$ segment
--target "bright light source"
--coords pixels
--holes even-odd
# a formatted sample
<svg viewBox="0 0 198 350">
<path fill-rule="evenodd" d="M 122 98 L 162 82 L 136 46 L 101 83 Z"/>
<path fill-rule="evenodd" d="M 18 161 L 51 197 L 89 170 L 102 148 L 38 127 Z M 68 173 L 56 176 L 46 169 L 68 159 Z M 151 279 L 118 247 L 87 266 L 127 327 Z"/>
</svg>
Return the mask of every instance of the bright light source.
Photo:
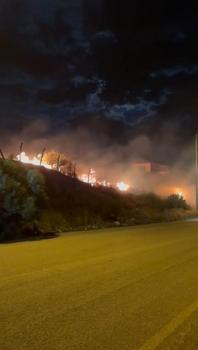
<svg viewBox="0 0 198 350">
<path fill-rule="evenodd" d="M 90 186 L 95 186 L 97 182 L 96 177 L 96 173 L 94 169 L 90 169 L 89 173 L 87 174 L 83 174 L 79 176 L 79 180 L 83 182 L 92 185 Z"/>
<path fill-rule="evenodd" d="M 79 180 L 88 184 L 91 186 L 98 186 L 109 187 L 109 188 L 113 187 L 118 189 L 118 190 L 122 192 L 126 192 L 129 190 L 130 186 L 124 182 L 122 181 L 119 182 L 115 185 L 112 184 L 104 179 L 105 180 L 99 181 L 97 179 L 96 172 L 94 169 L 90 169 L 88 173 L 79 175 L 78 178 Z M 24 152 L 21 152 L 18 156 L 17 154 L 16 160 L 26 164 L 30 164 L 38 166 L 42 165 L 44 167 L 48 169 L 55 169 L 57 164 L 51 165 L 42 160 L 42 164 L 40 164 L 41 162 L 42 155 L 40 154 L 31 158 Z"/>
<path fill-rule="evenodd" d="M 16 159 L 21 162 L 25 164 L 30 164 L 38 166 L 40 166 L 41 155 L 40 154 L 33 158 L 34 159 L 29 158 L 29 156 L 27 156 L 25 152 L 20 153 L 22 154 L 17 155 Z M 42 162 L 42 166 L 48 169 L 52 169 L 52 167 L 48 164 L 44 162 Z"/>
<path fill-rule="evenodd" d="M 177 197 L 184 198 L 184 194 L 182 190 L 178 188 L 176 189 L 175 190 L 175 194 L 179 196 Z"/>
<path fill-rule="evenodd" d="M 121 181 L 122 182 L 118 182 L 116 185 L 116 186 L 119 191 L 126 192 L 128 191 L 130 186 L 127 184 Z"/>
</svg>

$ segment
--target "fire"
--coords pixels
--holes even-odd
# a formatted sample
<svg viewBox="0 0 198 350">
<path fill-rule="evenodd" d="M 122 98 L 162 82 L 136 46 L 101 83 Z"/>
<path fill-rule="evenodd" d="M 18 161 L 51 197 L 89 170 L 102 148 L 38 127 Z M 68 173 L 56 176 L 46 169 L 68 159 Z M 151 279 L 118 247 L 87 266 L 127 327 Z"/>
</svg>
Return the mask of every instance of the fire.
<svg viewBox="0 0 198 350">
<path fill-rule="evenodd" d="M 108 188 L 112 187 L 111 183 L 105 180 L 100 181 L 97 179 L 96 172 L 94 169 L 90 169 L 89 173 L 87 174 L 83 174 L 78 177 L 79 180 L 83 182 L 92 185 L 90 186 L 95 186 L 110 187 Z"/>
<path fill-rule="evenodd" d="M 43 161 L 41 165 L 41 154 L 38 155 L 32 158 L 31 160 L 28 155 L 27 156 L 25 152 L 22 152 L 18 155 L 17 155 L 16 159 L 21 162 L 25 164 L 30 164 L 38 166 L 42 165 L 44 167 L 48 169 L 52 169 L 52 167 L 48 164 L 44 162 Z"/>
<path fill-rule="evenodd" d="M 99 186 L 111 188 L 113 187 L 117 189 L 122 192 L 126 192 L 128 191 L 130 186 L 127 184 L 121 181 L 122 182 L 119 182 L 114 186 L 109 182 L 105 180 L 100 181 L 97 179 L 96 172 L 94 169 L 89 169 L 91 170 L 87 173 L 89 174 L 83 174 L 78 177 L 79 180 L 86 183 L 91 185 L 92 187 L 95 186 Z"/>
<path fill-rule="evenodd" d="M 97 183 L 96 177 L 96 173 L 94 169 L 90 169 L 89 173 L 87 174 L 83 174 L 79 176 L 79 180 L 83 182 L 92 185 L 90 186 L 95 186 Z"/>
<path fill-rule="evenodd" d="M 176 188 L 174 192 L 174 193 L 180 197 L 180 198 L 184 198 L 185 197 L 184 193 L 180 188 Z"/>
<path fill-rule="evenodd" d="M 101 180 L 103 181 L 99 181 L 98 184 L 100 186 L 111 188 L 112 186 L 112 184 L 111 183 L 106 181 L 107 180 Z"/>
<path fill-rule="evenodd" d="M 119 191 L 123 192 L 127 192 L 128 191 L 130 186 L 127 184 L 121 181 L 120 183 L 119 181 L 116 185 L 116 187 Z"/>
<path fill-rule="evenodd" d="M 129 190 L 130 186 L 122 181 L 121 181 L 114 185 L 104 179 L 102 180 L 98 180 L 96 175 L 96 171 L 94 169 L 90 169 L 88 173 L 79 175 L 78 178 L 79 180 L 92 186 L 99 186 L 111 188 L 115 188 L 120 191 L 122 192 L 126 192 Z M 42 159 L 42 154 L 39 154 L 31 159 L 24 151 L 17 155 L 16 160 L 21 162 L 25 164 L 31 164 L 37 166 L 42 166 L 49 170 L 56 169 L 56 165 L 50 165 Z M 60 169 L 56 171 L 61 171 Z"/>
<path fill-rule="evenodd" d="M 169 196 L 173 194 L 179 196 L 179 197 L 184 199 L 189 200 L 190 194 L 189 185 L 188 187 L 186 186 L 180 187 L 176 187 L 173 185 L 169 185 L 167 186 L 165 185 L 158 188 L 157 189 L 156 193 L 162 196 Z"/>
</svg>

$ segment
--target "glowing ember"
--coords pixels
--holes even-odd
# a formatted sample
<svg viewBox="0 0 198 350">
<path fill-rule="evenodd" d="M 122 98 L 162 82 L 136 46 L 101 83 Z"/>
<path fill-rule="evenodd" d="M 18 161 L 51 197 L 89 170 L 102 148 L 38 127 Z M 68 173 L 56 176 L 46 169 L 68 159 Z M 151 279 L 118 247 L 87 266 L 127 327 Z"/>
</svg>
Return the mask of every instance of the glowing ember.
<svg viewBox="0 0 198 350">
<path fill-rule="evenodd" d="M 184 198 L 184 194 L 182 190 L 177 188 L 176 190 L 175 188 L 175 194 L 179 196 L 180 198 Z"/>
<path fill-rule="evenodd" d="M 79 180 L 83 182 L 92 185 L 90 186 L 95 186 L 97 183 L 96 177 L 96 173 L 94 169 L 90 169 L 89 173 L 87 174 L 83 174 L 79 176 Z"/>
<path fill-rule="evenodd" d="M 79 175 L 78 178 L 79 180 L 92 186 L 101 186 L 111 188 L 117 188 L 119 191 L 126 192 L 129 190 L 130 186 L 122 181 L 118 182 L 115 186 L 113 185 L 109 182 L 105 180 L 106 179 L 100 181 L 97 179 L 96 172 L 94 169 L 90 169 L 88 173 L 86 174 Z M 21 152 L 18 156 L 17 154 L 16 160 L 26 164 L 31 164 L 37 166 L 42 166 L 50 170 L 53 169 L 57 169 L 57 168 L 56 164 L 52 165 L 50 165 L 42 159 L 42 155 L 40 154 L 31 158 L 24 152 Z M 56 171 L 60 171 L 60 167 L 59 169 Z"/>
<path fill-rule="evenodd" d="M 130 186 L 127 184 L 123 182 L 118 182 L 116 185 L 116 186 L 119 191 L 126 192 L 128 191 Z"/>
<path fill-rule="evenodd" d="M 16 159 L 21 162 L 26 164 L 30 164 L 38 166 L 42 165 L 44 167 L 48 169 L 52 169 L 52 167 L 48 164 L 44 162 L 43 161 L 41 165 L 40 162 L 41 164 L 41 154 L 38 155 L 32 159 L 27 156 L 25 152 L 20 153 L 22 154 L 17 155 Z"/>
<path fill-rule="evenodd" d="M 111 188 L 112 186 L 112 184 L 111 183 L 106 181 L 107 180 L 102 180 L 104 181 L 99 181 L 98 184 L 100 186 Z"/>
</svg>

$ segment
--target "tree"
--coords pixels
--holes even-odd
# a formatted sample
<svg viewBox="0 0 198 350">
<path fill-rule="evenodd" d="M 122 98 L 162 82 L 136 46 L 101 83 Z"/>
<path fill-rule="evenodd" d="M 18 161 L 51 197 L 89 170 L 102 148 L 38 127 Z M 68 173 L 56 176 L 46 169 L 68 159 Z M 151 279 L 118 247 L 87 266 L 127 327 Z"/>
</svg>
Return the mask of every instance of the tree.
<svg viewBox="0 0 198 350">
<path fill-rule="evenodd" d="M 59 153 L 54 151 L 50 151 L 45 153 L 43 161 L 52 166 L 52 168 L 57 170 L 61 172 L 63 174 L 67 176 L 74 177 L 76 177 L 76 164 L 75 164 L 68 158 L 63 153 Z"/>
<path fill-rule="evenodd" d="M 67 158 L 63 153 L 59 153 L 55 151 L 48 151 L 50 152 L 46 152 L 43 159 L 44 162 L 50 165 L 54 168 L 57 169 L 57 163 L 59 167 L 67 164 L 68 163 L 68 159 Z"/>
<path fill-rule="evenodd" d="M 35 223 L 39 216 L 39 207 L 41 202 L 46 199 L 44 184 L 44 178 L 37 170 L 25 168 L 22 164 L 7 160 L 1 160 L 0 163 L 0 224 L 1 233 L 0 231 L 1 238 L 11 238 L 31 231 L 32 233 L 35 229 Z"/>
<path fill-rule="evenodd" d="M 179 209 L 189 209 L 189 207 L 187 203 L 183 197 L 184 196 L 181 196 L 177 194 L 173 194 L 169 196 L 166 200 L 166 204 L 167 208 L 172 209 L 174 208 Z"/>
</svg>

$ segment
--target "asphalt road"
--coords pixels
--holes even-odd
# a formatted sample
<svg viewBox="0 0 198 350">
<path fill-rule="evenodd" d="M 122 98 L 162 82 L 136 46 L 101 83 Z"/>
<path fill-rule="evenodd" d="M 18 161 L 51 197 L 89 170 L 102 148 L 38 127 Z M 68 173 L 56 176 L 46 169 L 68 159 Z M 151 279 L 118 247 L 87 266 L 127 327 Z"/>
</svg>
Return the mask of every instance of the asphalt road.
<svg viewBox="0 0 198 350">
<path fill-rule="evenodd" d="M 142 226 L 132 228 L 114 229 L 84 233 L 65 234 L 59 238 L 34 242 L 26 242 L 0 245 L 0 350 L 60 350 L 155 350 L 194 350 L 198 349 L 198 223 L 194 222 L 177 223 Z"/>
</svg>

